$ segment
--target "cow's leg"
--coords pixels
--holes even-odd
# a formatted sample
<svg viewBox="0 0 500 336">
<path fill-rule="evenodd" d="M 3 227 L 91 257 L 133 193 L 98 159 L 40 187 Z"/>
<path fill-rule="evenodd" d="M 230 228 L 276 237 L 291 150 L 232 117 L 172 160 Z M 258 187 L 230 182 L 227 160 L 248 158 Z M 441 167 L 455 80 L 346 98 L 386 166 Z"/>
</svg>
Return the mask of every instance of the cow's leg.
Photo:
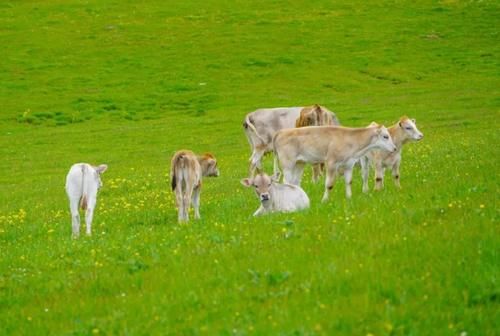
<svg viewBox="0 0 500 336">
<path fill-rule="evenodd" d="M 326 166 L 326 172 L 325 187 L 324 196 L 323 194 L 322 202 L 326 202 L 328 199 L 330 191 L 332 190 L 335 182 L 336 172 L 336 170 L 334 162 L 328 162 Z"/>
<path fill-rule="evenodd" d="M 297 162 L 293 170 L 292 175 L 293 176 L 292 178 L 293 180 L 291 184 L 295 185 L 300 186 L 302 175 L 305 167 L 305 163 L 301 162 Z"/>
<path fill-rule="evenodd" d="M 400 165 L 400 160 L 396 161 L 392 167 L 392 174 L 394 181 L 395 185 L 397 188 L 401 188 L 400 181 L 400 173 L 399 169 Z"/>
<path fill-rule="evenodd" d="M 369 165 L 369 161 L 367 157 L 365 156 L 364 156 L 360 158 L 360 162 L 362 174 L 363 188 L 362 186 L 363 193 L 367 193 L 369 190 L 368 180 L 369 178 L 369 169 L 370 169 Z"/>
<path fill-rule="evenodd" d="M 317 183 L 318 182 L 322 172 L 322 164 L 313 164 L 312 169 L 312 181 L 313 183 Z"/>
<path fill-rule="evenodd" d="M 384 169 L 381 163 L 376 163 L 375 166 L 375 190 L 381 190 L 383 186 L 384 170 Z"/>
<path fill-rule="evenodd" d="M 199 185 L 195 187 L 193 191 L 192 202 L 194 210 L 194 217 L 195 219 L 199 219 L 200 217 L 199 206 L 200 202 L 200 198 L 201 186 Z"/>
<path fill-rule="evenodd" d="M 179 184 L 180 180 L 178 180 L 177 188 L 175 190 L 176 199 L 178 214 L 178 221 L 181 222 L 184 220 L 184 208 L 183 197 L 182 186 L 183 185 Z"/>
<path fill-rule="evenodd" d="M 72 234 L 75 239 L 79 236 L 80 225 L 79 204 L 79 197 L 71 197 L 70 200 L 70 208 L 72 224 Z"/>
<path fill-rule="evenodd" d="M 253 216 L 257 216 L 262 215 L 266 213 L 266 209 L 261 205 L 255 212 L 253 215 Z"/>
<path fill-rule="evenodd" d="M 353 167 L 346 167 L 344 171 L 344 176 L 346 192 L 346 196 L 347 198 L 351 198 L 352 194 L 351 186 L 352 182 L 352 171 Z"/>
<path fill-rule="evenodd" d="M 85 215 L 86 229 L 86 233 L 89 237 L 91 234 L 91 228 L 93 217 L 94 210 L 96 202 L 96 198 L 94 197 L 89 197 L 87 205 L 87 209 Z"/>
<path fill-rule="evenodd" d="M 262 159 L 263 156 L 265 152 L 264 151 L 257 148 L 254 148 L 253 152 L 250 159 L 250 168 L 249 175 L 250 177 L 254 177 L 256 168 L 257 169 L 261 169 Z"/>
<path fill-rule="evenodd" d="M 275 175 L 279 173 L 280 173 L 279 166 L 279 161 L 277 156 L 274 152 L 273 169 L 273 175 Z"/>
<path fill-rule="evenodd" d="M 289 184 L 293 184 L 293 174 L 295 167 L 295 163 L 290 162 L 281 160 L 281 165 L 283 172 L 283 182 Z"/>
<path fill-rule="evenodd" d="M 193 183 L 191 181 L 186 183 L 186 188 L 185 192 L 183 196 L 184 217 L 185 221 L 189 221 L 189 211 L 191 204 L 191 198 L 193 197 L 193 193 L 194 187 Z"/>
</svg>

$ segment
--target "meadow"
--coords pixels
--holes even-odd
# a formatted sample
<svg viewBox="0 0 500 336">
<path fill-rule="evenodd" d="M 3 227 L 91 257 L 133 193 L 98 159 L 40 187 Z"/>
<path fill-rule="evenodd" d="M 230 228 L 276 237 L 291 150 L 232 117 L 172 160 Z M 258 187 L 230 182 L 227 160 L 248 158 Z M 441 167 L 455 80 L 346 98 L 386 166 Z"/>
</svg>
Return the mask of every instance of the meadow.
<svg viewBox="0 0 500 336">
<path fill-rule="evenodd" d="M 281 1 L 203 1 L 57 0 L 35 1 L 1 1 L 0 6 L 0 317 L 0 335 L 498 335 L 500 331 L 498 160 L 500 89 L 499 3 L 495 1 Z M 336 112 L 343 125 L 363 127 L 374 121 L 390 126 L 404 114 L 416 119 L 425 140 L 405 146 L 401 171 L 402 190 L 396 189 L 387 173 L 384 191 L 362 194 L 359 168 L 354 174 L 352 200 L 345 200 L 343 181 L 338 181 L 327 204 L 320 203 L 324 185 L 311 183 L 308 168 L 302 186 L 311 198 L 311 208 L 302 212 L 253 218 L 259 200 L 238 182 L 247 175 L 250 150 L 241 125 L 245 114 L 260 107 L 300 106 L 318 103 Z M 182 148 L 215 153 L 222 176 L 204 180 L 201 198 L 201 220 L 179 225 L 168 174 L 171 155 Z M 93 236 L 71 239 L 71 220 L 63 183 L 70 166 L 75 162 L 107 163 L 93 222 Z M 269 156 L 264 163 L 269 172 L 273 162 Z"/>
</svg>

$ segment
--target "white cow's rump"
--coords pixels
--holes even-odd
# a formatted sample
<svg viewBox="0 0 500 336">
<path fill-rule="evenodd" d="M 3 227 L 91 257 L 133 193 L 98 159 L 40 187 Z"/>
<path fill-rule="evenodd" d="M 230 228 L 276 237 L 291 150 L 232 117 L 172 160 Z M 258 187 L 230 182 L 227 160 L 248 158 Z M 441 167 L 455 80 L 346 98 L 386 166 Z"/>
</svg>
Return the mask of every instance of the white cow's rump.
<svg viewBox="0 0 500 336">
<path fill-rule="evenodd" d="M 301 187 L 292 185 L 278 183 L 279 177 L 279 172 L 271 177 L 264 173 L 260 173 L 252 178 L 245 178 L 240 181 L 245 187 L 249 187 L 254 189 L 261 203 L 260 206 L 254 214 L 254 216 L 260 215 L 272 212 L 291 212 L 308 208 L 310 204 L 309 198 Z"/>
<path fill-rule="evenodd" d="M 279 161 L 283 170 L 285 182 L 299 186 L 305 163 L 315 164 L 325 162 L 327 174 L 323 201 L 326 201 L 333 186 L 337 170 L 343 167 L 346 186 L 346 197 L 351 198 L 352 168 L 359 158 L 369 151 L 377 148 L 392 151 L 397 150 L 386 128 L 382 126 L 375 126 L 367 128 L 349 128 L 337 126 L 313 126 L 307 127 L 281 130 L 276 133 L 273 141 L 275 154 Z"/>
<path fill-rule="evenodd" d="M 395 152 L 391 152 L 376 150 L 369 152 L 360 159 L 362 170 L 363 188 L 363 192 L 368 192 L 369 188 L 368 184 L 368 180 L 370 165 L 374 166 L 375 172 L 375 190 L 380 190 L 383 186 L 383 181 L 385 169 L 387 168 L 391 169 L 395 185 L 400 189 L 400 167 L 403 145 L 409 142 L 419 141 L 423 139 L 423 135 L 417 128 L 415 119 L 410 119 L 404 115 L 396 124 L 388 128 L 388 130 L 397 149 Z M 378 125 L 373 123 L 369 126 Z"/>
<path fill-rule="evenodd" d="M 189 221 L 189 209 L 192 202 L 195 213 L 194 215 L 195 219 L 200 218 L 199 208 L 202 176 L 219 176 L 219 171 L 217 167 L 217 162 L 214 156 L 209 153 L 199 156 L 195 155 L 192 151 L 186 150 L 177 151 L 171 161 L 171 169 L 170 173 L 172 190 L 176 193 L 176 202 L 178 209 L 178 222 Z"/>
<path fill-rule="evenodd" d="M 71 215 L 72 217 L 72 232 L 74 237 L 79 237 L 80 223 L 79 206 L 85 211 L 86 233 L 87 235 L 91 235 L 91 227 L 98 189 L 102 186 L 102 182 L 100 178 L 100 174 L 107 170 L 107 165 L 103 164 L 96 167 L 86 163 L 78 163 L 73 165 L 67 175 L 65 188 L 69 199 Z"/>
</svg>

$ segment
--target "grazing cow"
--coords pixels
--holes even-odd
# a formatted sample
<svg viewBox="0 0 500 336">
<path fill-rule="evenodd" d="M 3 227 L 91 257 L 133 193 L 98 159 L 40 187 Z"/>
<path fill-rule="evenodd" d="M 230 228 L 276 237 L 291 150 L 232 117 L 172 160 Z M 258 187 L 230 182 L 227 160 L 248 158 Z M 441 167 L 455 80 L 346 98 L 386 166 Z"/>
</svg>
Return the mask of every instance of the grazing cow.
<svg viewBox="0 0 500 336">
<path fill-rule="evenodd" d="M 363 188 L 363 192 L 368 192 L 369 189 L 368 182 L 369 171 L 371 163 L 375 169 L 375 190 L 380 190 L 383 186 L 383 181 L 385 169 L 389 167 L 392 171 L 392 174 L 396 187 L 400 188 L 400 174 L 399 169 L 401 161 L 402 149 L 403 145 L 409 142 L 419 141 L 423 138 L 423 134 L 417 129 L 415 119 L 410 119 L 405 116 L 400 118 L 398 123 L 388 128 L 388 130 L 397 149 L 395 152 L 391 152 L 375 150 L 365 154 L 360 160 L 362 170 Z M 370 126 L 377 125 L 376 123 L 371 123 Z"/>
<path fill-rule="evenodd" d="M 96 167 L 86 163 L 77 163 L 72 166 L 67 174 L 65 187 L 69 200 L 72 219 L 72 233 L 75 238 L 79 236 L 80 224 L 79 207 L 85 211 L 86 234 L 90 236 L 91 234 L 91 227 L 98 189 L 102 186 L 100 175 L 107 170 L 107 164 L 102 164 Z"/>
<path fill-rule="evenodd" d="M 301 110 L 299 117 L 296 121 L 296 127 L 319 126 L 336 126 L 340 125 L 338 120 L 334 113 L 321 106 L 316 104 L 316 105 L 305 107 Z M 314 164 L 312 168 L 312 179 L 313 183 L 316 183 L 321 175 L 324 169 L 324 163 L 319 164 Z"/>
<path fill-rule="evenodd" d="M 392 141 L 389 133 L 384 126 L 374 126 L 366 128 L 349 128 L 337 126 L 313 126 L 309 127 L 281 130 L 277 132 L 273 140 L 274 150 L 284 172 L 284 182 L 299 186 L 305 163 L 318 163 L 325 162 L 327 172 L 324 195 L 322 201 L 324 202 L 328 199 L 329 193 L 333 187 L 336 173 L 339 168 L 344 168 L 344 176 L 346 184 L 346 194 L 347 198 L 351 197 L 352 168 L 358 159 L 370 150 L 378 148 L 393 152 L 397 149 Z"/>
<path fill-rule="evenodd" d="M 261 169 L 261 161 L 263 156 L 267 153 L 272 152 L 272 140 L 275 133 L 279 130 L 289 128 L 294 128 L 303 108 L 304 107 L 289 107 L 285 108 L 269 108 L 259 109 L 247 114 L 243 123 L 244 131 L 251 147 L 252 153 L 250 160 L 250 176 L 253 176 L 257 168 Z M 336 120 L 335 114 L 322 107 L 322 110 L 327 111 L 334 115 L 331 117 Z M 274 172 L 277 172 L 277 164 L 275 161 Z"/>
<path fill-rule="evenodd" d="M 175 153 L 171 162 L 171 171 L 170 171 L 172 191 L 176 193 L 176 201 L 178 209 L 178 218 L 179 222 L 185 221 L 189 221 L 189 209 L 192 202 L 195 213 L 194 214 L 195 220 L 200 218 L 199 208 L 202 176 L 219 176 L 219 171 L 217 167 L 217 162 L 213 155 L 209 153 L 199 156 L 195 155 L 192 151 L 186 150 L 182 150 Z"/>
<path fill-rule="evenodd" d="M 261 205 L 253 215 L 256 216 L 272 212 L 291 212 L 308 208 L 310 203 L 308 196 L 301 187 L 288 184 L 279 184 L 279 172 L 271 177 L 264 173 L 260 173 L 252 178 L 245 178 L 240 181 L 246 187 L 253 187 L 261 203 Z"/>
</svg>

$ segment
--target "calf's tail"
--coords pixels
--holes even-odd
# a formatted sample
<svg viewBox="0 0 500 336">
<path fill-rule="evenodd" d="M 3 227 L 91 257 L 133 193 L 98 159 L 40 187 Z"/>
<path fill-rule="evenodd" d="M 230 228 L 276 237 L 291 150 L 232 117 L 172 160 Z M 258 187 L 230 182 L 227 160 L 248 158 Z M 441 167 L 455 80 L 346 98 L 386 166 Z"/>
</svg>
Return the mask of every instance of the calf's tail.
<svg viewBox="0 0 500 336">
<path fill-rule="evenodd" d="M 175 190 L 177 186 L 177 179 L 176 175 L 178 168 L 183 168 L 184 166 L 184 158 L 183 154 L 181 154 L 177 156 L 172 160 L 171 169 L 171 174 L 170 172 L 171 179 L 171 183 L 172 191 L 176 191 Z"/>
<path fill-rule="evenodd" d="M 85 183 L 86 167 L 87 166 L 83 165 L 81 166 L 82 178 L 82 184 L 81 188 L 82 192 L 82 195 L 80 199 L 80 208 L 83 210 L 87 210 L 87 194 L 88 192 L 86 186 L 87 184 Z"/>
</svg>

